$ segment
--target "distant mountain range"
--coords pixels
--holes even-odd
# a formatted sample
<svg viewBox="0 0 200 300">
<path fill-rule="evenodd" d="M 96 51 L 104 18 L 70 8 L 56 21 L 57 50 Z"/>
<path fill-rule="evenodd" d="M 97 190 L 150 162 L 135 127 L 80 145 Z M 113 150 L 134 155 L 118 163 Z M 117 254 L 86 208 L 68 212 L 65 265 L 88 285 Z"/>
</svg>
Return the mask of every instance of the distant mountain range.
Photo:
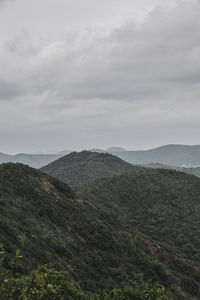
<svg viewBox="0 0 200 300">
<path fill-rule="evenodd" d="M 196 167 L 200 166 L 200 145 L 193 146 L 181 145 L 174 145 L 173 144 L 159 147 L 154 149 L 138 151 L 129 151 L 123 148 L 119 147 L 112 147 L 105 150 L 97 148 L 91 149 L 90 152 L 105 153 L 109 153 L 114 155 L 129 163 L 134 164 L 151 164 L 158 163 L 171 166 L 186 167 Z M 0 153 L 0 163 L 13 162 L 19 162 L 30 166 L 36 168 L 40 168 L 52 162 L 57 159 L 66 155 L 72 152 L 72 150 L 65 150 L 55 154 L 28 154 L 20 153 L 22 154 L 11 155 Z"/>
<path fill-rule="evenodd" d="M 22 153 L 14 155 L 10 155 L 2 153 L 0 153 L 0 164 L 3 163 L 11 162 L 16 163 L 22 163 L 31 167 L 36 168 L 40 168 L 45 165 L 46 165 L 55 160 L 65 155 L 70 153 L 72 151 L 66 150 L 65 151 L 55 154 L 28 154 Z"/>
<path fill-rule="evenodd" d="M 111 147 L 107 149 L 104 151 L 110 153 L 117 152 L 125 152 L 129 151 L 124 148 L 118 147 Z"/>
<path fill-rule="evenodd" d="M 167 165 L 176 166 L 200 166 L 200 145 L 193 146 L 181 145 L 175 145 L 167 145 L 156 148 L 155 149 L 139 151 L 116 151 L 111 153 L 130 163 L 135 164 L 140 164 L 159 163 Z"/>
<path fill-rule="evenodd" d="M 118 147 L 111 147 L 105 150 L 97 148 L 90 149 L 89 151 L 94 152 L 100 153 L 104 153 L 109 152 L 107 153 L 120 152 L 124 152 L 129 151 L 124 148 Z"/>
</svg>

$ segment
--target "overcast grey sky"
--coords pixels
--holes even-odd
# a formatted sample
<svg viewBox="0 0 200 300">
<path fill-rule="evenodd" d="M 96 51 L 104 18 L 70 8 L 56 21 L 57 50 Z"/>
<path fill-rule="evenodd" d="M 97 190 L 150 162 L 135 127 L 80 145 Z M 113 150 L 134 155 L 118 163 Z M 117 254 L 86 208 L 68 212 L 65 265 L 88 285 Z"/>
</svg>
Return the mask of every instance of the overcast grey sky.
<svg viewBox="0 0 200 300">
<path fill-rule="evenodd" d="M 121 146 L 131 149 L 144 149 L 170 143 L 193 144 L 200 144 L 200 19 L 200 3 L 195 0 L 100 0 L 0 0 L 0 146 L 0 152 L 14 153 L 19 152 L 34 152 L 69 149 L 78 149 L 98 147 Z"/>
</svg>

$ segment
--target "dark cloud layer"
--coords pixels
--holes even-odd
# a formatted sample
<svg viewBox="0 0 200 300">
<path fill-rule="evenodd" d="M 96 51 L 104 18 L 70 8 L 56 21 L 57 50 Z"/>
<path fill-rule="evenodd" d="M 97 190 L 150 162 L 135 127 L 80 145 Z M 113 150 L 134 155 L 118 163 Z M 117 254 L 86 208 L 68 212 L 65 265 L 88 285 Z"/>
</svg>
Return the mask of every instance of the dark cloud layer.
<svg viewBox="0 0 200 300">
<path fill-rule="evenodd" d="M 126 99 L 135 100 L 143 98 L 162 97 L 167 94 L 175 92 L 180 88 L 198 84 L 200 72 L 199 64 L 200 44 L 199 34 L 200 16 L 199 3 L 195 5 L 180 5 L 170 12 L 163 9 L 156 9 L 150 13 L 139 29 L 132 23 L 125 24 L 106 35 L 102 32 L 95 35 L 89 31 L 79 36 L 75 36 L 69 40 L 59 41 L 31 51 L 31 47 L 27 50 L 27 41 L 22 40 L 8 43 L 4 53 L 7 59 L 8 69 L 12 78 L 10 84 L 6 84 L 7 80 L 4 79 L 4 74 L 0 75 L 6 86 L 2 90 L 4 97 L 7 88 L 12 94 L 15 88 L 17 95 L 19 90 L 34 94 L 49 92 L 57 95 L 66 100 L 79 99 Z"/>
<path fill-rule="evenodd" d="M 200 84 L 200 6 L 198 1 L 179 1 L 174 9 L 156 8 L 150 12 L 139 27 L 133 20 L 126 21 L 109 32 L 104 30 L 88 29 L 48 44 L 42 43 L 35 44 L 30 36 L 24 36 L 8 41 L 0 50 L 0 58 L 3 62 L 3 67 L 0 71 L 0 100 L 2 104 L 2 130 L 12 131 L 14 127 L 9 128 L 6 120 L 4 110 L 12 117 L 18 131 L 22 130 L 23 122 L 28 122 L 27 132 L 23 129 L 25 137 L 31 131 L 38 133 L 38 142 L 46 135 L 47 143 L 50 147 L 51 134 L 55 134 L 62 148 L 67 143 L 61 142 L 63 134 L 70 136 L 69 148 L 74 144 L 96 145 L 99 139 L 95 138 L 96 132 L 103 144 L 112 143 L 111 135 L 114 143 L 134 147 L 130 140 L 135 136 L 136 144 L 147 145 L 169 142 L 193 142 L 196 138 L 193 123 L 199 124 L 198 120 Z M 181 128 L 187 128 L 188 140 L 184 140 Z M 15 115 L 11 108 L 12 105 L 19 105 L 19 109 Z M 177 128 L 172 135 L 171 125 Z M 157 141 L 151 144 L 150 139 Z M 23 114 L 27 117 L 20 118 Z M 144 138 L 142 143 L 141 133 Z M 88 133 L 83 134 L 82 130 Z M 77 139 L 71 136 L 76 135 Z"/>
</svg>

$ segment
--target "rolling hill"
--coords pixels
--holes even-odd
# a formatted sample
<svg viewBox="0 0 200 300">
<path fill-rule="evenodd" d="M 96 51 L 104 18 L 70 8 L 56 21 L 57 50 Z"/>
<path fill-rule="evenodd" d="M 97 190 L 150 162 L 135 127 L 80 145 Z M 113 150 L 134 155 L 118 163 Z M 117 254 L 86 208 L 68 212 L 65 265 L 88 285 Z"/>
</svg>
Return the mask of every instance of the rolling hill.
<svg viewBox="0 0 200 300">
<path fill-rule="evenodd" d="M 25 233 L 27 238 L 23 250 L 23 259 L 18 267 L 18 271 L 27 272 L 39 264 L 50 263 L 58 270 L 63 269 L 68 271 L 72 280 L 76 280 L 82 289 L 94 291 L 126 286 L 129 281 L 142 281 L 147 280 L 158 281 L 164 284 L 168 291 L 173 291 L 177 295 L 176 299 L 200 299 L 200 269 L 192 266 L 185 260 L 174 255 L 171 251 L 164 248 L 124 224 L 114 215 L 104 210 L 87 200 L 83 200 L 75 196 L 72 190 L 65 184 L 39 171 L 23 165 L 10 163 L 0 165 L 0 243 L 4 244 L 5 249 L 9 254 L 14 253 L 18 243 L 18 237 Z"/>
<path fill-rule="evenodd" d="M 126 161 L 133 164 L 139 164 L 158 163 L 175 166 L 200 166 L 200 145 L 193 146 L 181 145 L 175 145 L 171 144 L 173 145 L 168 145 L 159 147 L 154 149 L 141 151 L 127 151 L 121 152 L 123 151 L 116 152 L 115 150 L 114 154 Z"/>
<path fill-rule="evenodd" d="M 123 161 L 117 157 L 112 155 L 108 153 L 100 153 L 88 151 L 83 151 L 81 152 L 74 152 L 59 159 L 53 162 L 46 166 L 41 168 L 42 171 L 48 174 L 57 178 L 62 181 L 71 185 L 76 185 L 80 183 L 90 181 L 96 178 L 100 177 L 111 176 L 115 174 L 120 174 L 130 172 L 137 172 L 143 170 L 143 168 L 138 166 L 134 166 Z"/>
<path fill-rule="evenodd" d="M 115 212 L 122 219 L 135 227 L 149 237 L 165 244 L 171 247 L 178 253 L 191 260 L 195 263 L 200 263 L 200 230 L 200 179 L 194 176 L 171 170 L 165 170 L 160 169 L 156 170 L 147 170 L 143 172 L 98 179 L 92 182 L 78 186 L 79 195 L 85 199 L 90 199 L 95 204 Z"/>
</svg>

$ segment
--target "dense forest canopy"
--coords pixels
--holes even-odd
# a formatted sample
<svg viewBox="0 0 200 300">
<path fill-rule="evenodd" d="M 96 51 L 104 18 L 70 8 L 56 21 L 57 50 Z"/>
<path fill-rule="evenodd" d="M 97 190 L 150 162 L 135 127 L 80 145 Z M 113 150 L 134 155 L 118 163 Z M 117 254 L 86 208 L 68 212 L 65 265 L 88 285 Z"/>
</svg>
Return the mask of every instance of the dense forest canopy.
<svg viewBox="0 0 200 300">
<path fill-rule="evenodd" d="M 115 176 L 111 178 L 102 178 L 89 183 L 80 185 L 77 190 L 82 198 L 89 199 L 101 207 L 105 207 L 111 211 L 115 212 L 121 219 L 127 222 L 148 236 L 157 241 L 162 242 L 171 247 L 178 253 L 191 260 L 196 263 L 200 263 L 200 240 L 199 235 L 200 221 L 199 217 L 200 211 L 200 179 L 194 176 L 179 172 L 170 170 L 159 170 L 147 170 L 144 172 Z"/>
</svg>

